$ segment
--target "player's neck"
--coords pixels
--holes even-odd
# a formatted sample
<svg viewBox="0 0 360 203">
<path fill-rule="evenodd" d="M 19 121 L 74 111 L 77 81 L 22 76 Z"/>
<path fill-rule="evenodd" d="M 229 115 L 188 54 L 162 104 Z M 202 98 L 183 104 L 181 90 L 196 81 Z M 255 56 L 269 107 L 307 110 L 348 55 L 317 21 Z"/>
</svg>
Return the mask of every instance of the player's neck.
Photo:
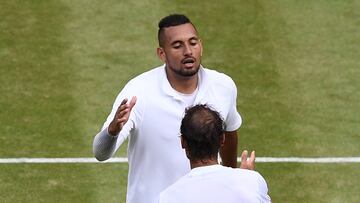
<svg viewBox="0 0 360 203">
<path fill-rule="evenodd" d="M 215 158 L 211 158 L 213 159 L 197 160 L 190 160 L 190 165 L 191 169 L 199 167 L 214 165 L 215 165 L 219 164 L 217 159 Z"/>
<path fill-rule="evenodd" d="M 198 84 L 198 73 L 192 76 L 187 76 L 187 77 L 175 75 L 176 74 L 171 74 L 167 73 L 167 78 L 172 88 L 178 92 L 185 94 L 189 94 L 193 93 L 196 89 Z"/>
</svg>

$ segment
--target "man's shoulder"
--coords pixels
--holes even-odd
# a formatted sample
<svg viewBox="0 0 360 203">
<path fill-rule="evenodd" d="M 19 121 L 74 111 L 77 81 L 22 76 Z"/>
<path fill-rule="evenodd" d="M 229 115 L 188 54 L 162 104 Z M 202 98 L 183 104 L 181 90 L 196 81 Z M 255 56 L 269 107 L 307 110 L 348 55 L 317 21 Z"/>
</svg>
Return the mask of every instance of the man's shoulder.
<svg viewBox="0 0 360 203">
<path fill-rule="evenodd" d="M 229 172 L 230 175 L 230 173 L 233 175 L 231 176 L 236 176 L 242 179 L 246 179 L 248 181 L 253 181 L 258 183 L 260 181 L 264 181 L 264 179 L 262 175 L 258 172 L 254 170 L 243 169 L 237 168 L 235 169 L 231 168 L 231 172 Z"/>
<path fill-rule="evenodd" d="M 162 73 L 164 72 L 163 66 L 159 66 L 146 71 L 138 75 L 127 82 L 124 88 L 125 89 L 129 89 L 132 91 L 142 91 L 146 89 L 149 89 L 152 85 L 156 85 L 156 81 L 159 81 L 159 78 L 162 77 Z"/>
<path fill-rule="evenodd" d="M 149 81 L 150 80 L 157 80 L 159 76 L 160 77 L 162 72 L 164 72 L 164 68 L 163 66 L 160 66 L 153 68 L 142 73 L 138 75 L 129 81 L 129 82 L 136 83 L 143 83 L 147 84 Z"/>
<path fill-rule="evenodd" d="M 204 73 L 209 77 L 212 79 L 215 78 L 213 79 L 226 80 L 230 80 L 232 81 L 231 77 L 226 74 L 222 72 L 220 72 L 214 69 L 208 68 L 203 67 Z"/>
<path fill-rule="evenodd" d="M 138 97 L 142 95 L 147 95 L 147 94 L 149 90 L 154 91 L 155 91 L 159 88 L 156 88 L 157 84 L 157 82 L 161 76 L 162 72 L 164 72 L 163 68 L 164 67 L 160 66 L 151 69 L 138 75 L 135 77 L 129 80 L 121 90 L 119 94 L 123 94 L 125 95 L 129 94 L 133 95 L 137 95 Z"/>
<path fill-rule="evenodd" d="M 205 80 L 210 84 L 215 85 L 218 87 L 223 87 L 231 89 L 236 88 L 236 85 L 232 78 L 226 74 L 213 69 L 205 68 L 203 68 L 203 72 L 204 80 Z"/>
</svg>

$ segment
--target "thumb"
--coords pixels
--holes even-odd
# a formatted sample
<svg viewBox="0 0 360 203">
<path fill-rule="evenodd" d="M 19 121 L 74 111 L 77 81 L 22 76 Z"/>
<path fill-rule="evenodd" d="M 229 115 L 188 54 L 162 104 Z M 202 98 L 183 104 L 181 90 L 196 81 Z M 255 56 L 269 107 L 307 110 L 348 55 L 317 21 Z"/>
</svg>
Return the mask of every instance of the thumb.
<svg viewBox="0 0 360 203">
<path fill-rule="evenodd" d="M 136 96 L 133 96 L 130 101 L 129 104 L 130 108 L 131 108 L 136 104 L 137 98 Z"/>
</svg>

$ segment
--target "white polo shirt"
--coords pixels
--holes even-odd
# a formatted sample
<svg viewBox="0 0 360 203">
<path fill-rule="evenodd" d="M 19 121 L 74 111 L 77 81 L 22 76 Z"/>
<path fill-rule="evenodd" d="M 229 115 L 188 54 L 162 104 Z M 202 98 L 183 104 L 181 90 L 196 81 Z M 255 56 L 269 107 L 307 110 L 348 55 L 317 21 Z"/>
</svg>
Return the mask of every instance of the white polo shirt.
<svg viewBox="0 0 360 203">
<path fill-rule="evenodd" d="M 112 111 L 103 126 L 102 131 L 97 134 L 94 140 L 93 149 L 95 156 L 100 160 L 105 160 L 111 157 L 127 137 L 129 140 L 128 149 L 129 171 L 128 176 L 127 203 L 150 203 L 155 202 L 160 192 L 172 184 L 181 177 L 190 171 L 189 163 L 184 151 L 181 147 L 180 140 L 180 126 L 184 113 L 185 108 L 188 107 L 182 99 L 183 97 L 173 89 L 167 79 L 165 69 L 165 64 L 142 74 L 129 81 L 117 97 L 114 103 Z M 199 71 L 199 80 L 198 91 L 193 104 L 207 104 L 218 110 L 225 121 L 227 131 L 235 131 L 240 127 L 242 120 L 236 108 L 236 102 L 237 92 L 236 87 L 231 78 L 221 73 L 201 67 Z M 107 128 L 112 120 L 119 105 L 124 98 L 131 99 L 132 96 L 137 96 L 137 102 L 133 108 L 129 120 L 125 125 L 117 137 L 108 136 Z"/>
<path fill-rule="evenodd" d="M 191 170 L 188 174 L 181 178 L 175 183 L 165 190 L 159 195 L 159 203 L 266 203 L 271 202 L 268 192 L 267 184 L 262 176 L 258 172 L 242 169 L 235 169 L 218 165 L 212 165 L 210 166 L 198 167 Z"/>
</svg>

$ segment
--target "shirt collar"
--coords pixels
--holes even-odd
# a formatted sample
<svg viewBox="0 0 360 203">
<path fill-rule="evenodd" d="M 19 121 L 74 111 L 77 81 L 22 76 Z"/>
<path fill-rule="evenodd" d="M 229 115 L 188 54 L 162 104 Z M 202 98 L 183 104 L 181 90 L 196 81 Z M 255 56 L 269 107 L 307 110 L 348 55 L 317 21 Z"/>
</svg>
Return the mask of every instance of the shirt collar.
<svg viewBox="0 0 360 203">
<path fill-rule="evenodd" d="M 217 164 L 213 165 L 198 167 L 194 168 L 190 171 L 189 176 L 202 176 L 200 175 L 211 173 L 219 170 L 224 166 Z"/>
<path fill-rule="evenodd" d="M 204 68 L 201 64 L 198 73 L 199 80 L 198 87 L 199 90 L 194 103 L 198 103 L 198 101 L 202 99 L 206 90 L 209 86 L 208 83 L 208 79 L 205 72 Z M 163 92 L 168 95 L 178 99 L 178 95 L 171 85 L 167 78 L 165 66 L 167 65 L 165 64 L 164 63 L 161 67 L 162 71 L 161 84 Z"/>
</svg>

